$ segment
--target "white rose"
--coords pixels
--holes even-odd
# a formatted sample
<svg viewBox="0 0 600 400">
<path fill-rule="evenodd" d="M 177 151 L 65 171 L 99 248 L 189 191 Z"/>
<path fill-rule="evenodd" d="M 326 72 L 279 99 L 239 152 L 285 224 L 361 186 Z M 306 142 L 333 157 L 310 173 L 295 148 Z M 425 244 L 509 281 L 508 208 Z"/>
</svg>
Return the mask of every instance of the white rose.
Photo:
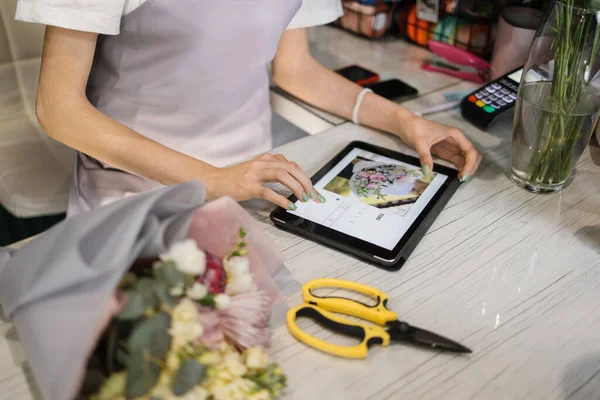
<svg viewBox="0 0 600 400">
<path fill-rule="evenodd" d="M 250 266 L 248 258 L 244 256 L 238 256 L 236 257 L 232 257 L 225 260 L 224 265 L 227 272 L 233 276 L 248 274 L 250 269 Z"/>
<path fill-rule="evenodd" d="M 173 244 L 168 252 L 160 254 L 159 258 L 163 261 L 171 261 L 175 263 L 178 270 L 179 270 L 185 274 L 194 275 L 199 275 L 205 272 L 206 264 L 206 255 L 202 250 L 198 249 L 196 242 L 192 239 L 186 239 L 186 240 Z"/>
<path fill-rule="evenodd" d="M 172 348 L 176 349 L 198 339 L 203 333 L 203 329 L 196 306 L 191 300 L 185 298 L 173 309 L 171 326 L 169 332 L 173 339 Z"/>
<path fill-rule="evenodd" d="M 216 307 L 219 309 L 224 309 L 228 307 L 230 303 L 230 299 L 231 300 L 229 296 L 225 294 L 218 294 L 215 298 Z"/>
<path fill-rule="evenodd" d="M 193 300 L 202 300 L 208 293 L 208 291 L 205 285 L 201 284 L 202 283 L 195 282 L 192 287 L 187 289 L 186 294 L 187 297 Z"/>
<path fill-rule="evenodd" d="M 264 352 L 262 348 L 258 346 L 250 348 L 246 351 L 245 356 L 246 360 L 245 361 L 248 368 L 253 368 L 258 369 L 265 368 L 269 361 L 268 355 Z"/>
<path fill-rule="evenodd" d="M 253 291 L 253 280 L 251 274 L 245 274 L 241 275 L 234 275 L 231 280 L 226 287 L 226 293 L 231 296 L 247 293 Z"/>
</svg>

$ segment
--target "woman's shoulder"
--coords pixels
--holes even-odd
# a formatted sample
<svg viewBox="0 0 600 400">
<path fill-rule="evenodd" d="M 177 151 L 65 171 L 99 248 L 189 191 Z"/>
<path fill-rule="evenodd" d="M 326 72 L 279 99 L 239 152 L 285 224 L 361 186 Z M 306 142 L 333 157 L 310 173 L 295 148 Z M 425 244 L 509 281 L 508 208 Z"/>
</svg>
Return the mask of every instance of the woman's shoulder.
<svg viewBox="0 0 600 400">
<path fill-rule="evenodd" d="M 18 0 L 15 18 L 20 21 L 36 23 L 70 29 L 109 35 L 114 35 L 119 33 L 121 19 L 123 15 L 127 14 L 143 4 L 147 0 L 111 0 L 93 1 L 67 0 Z"/>
</svg>

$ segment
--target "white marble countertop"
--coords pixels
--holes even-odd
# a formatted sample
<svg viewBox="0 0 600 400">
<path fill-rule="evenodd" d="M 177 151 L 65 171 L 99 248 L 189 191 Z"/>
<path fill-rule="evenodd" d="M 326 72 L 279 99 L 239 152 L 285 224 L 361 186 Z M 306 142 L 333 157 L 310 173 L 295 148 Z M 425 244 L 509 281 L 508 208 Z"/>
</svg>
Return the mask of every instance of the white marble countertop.
<svg viewBox="0 0 600 400">
<path fill-rule="evenodd" d="M 575 178 L 563 193 L 548 196 L 532 195 L 514 186 L 506 176 L 510 161 L 510 127 L 505 125 L 490 133 L 481 132 L 465 123 L 455 111 L 434 116 L 440 120 L 463 128 L 485 155 L 485 161 L 475 179 L 459 189 L 400 272 L 387 272 L 332 250 L 279 230 L 270 223 L 264 210 L 255 214 L 285 253 L 287 266 L 301 283 L 320 277 L 342 278 L 374 286 L 390 294 L 390 308 L 410 323 L 450 337 L 474 349 L 470 356 L 458 356 L 425 351 L 401 345 L 372 349 L 367 360 L 350 361 L 326 355 L 295 341 L 284 326 L 275 331 L 272 353 L 288 373 L 290 386 L 286 398 L 293 399 L 571 399 L 600 399 L 600 190 L 600 147 L 588 147 L 578 164 Z M 311 173 L 315 172 L 351 140 L 363 140 L 395 149 L 407 150 L 397 139 L 350 124 L 346 124 L 324 133 L 276 149 Z M 307 330 L 325 339 L 329 333 L 310 323 Z"/>
</svg>

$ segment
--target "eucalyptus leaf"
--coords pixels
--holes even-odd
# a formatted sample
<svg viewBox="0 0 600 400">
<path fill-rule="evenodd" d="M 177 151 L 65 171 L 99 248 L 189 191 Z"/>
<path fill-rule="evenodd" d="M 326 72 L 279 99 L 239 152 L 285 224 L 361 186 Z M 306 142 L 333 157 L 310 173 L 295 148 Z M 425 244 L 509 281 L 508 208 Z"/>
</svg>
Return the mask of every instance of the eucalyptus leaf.
<svg viewBox="0 0 600 400">
<path fill-rule="evenodd" d="M 145 308 L 145 304 L 143 295 L 141 293 L 132 291 L 126 292 L 127 296 L 127 303 L 118 315 L 118 319 L 125 320 L 129 320 L 136 319 L 140 317 L 144 314 Z"/>
<path fill-rule="evenodd" d="M 154 291 L 154 287 L 155 281 L 150 278 L 142 278 L 138 280 L 135 288 L 136 292 L 140 293 L 144 299 L 144 309 L 155 308 L 158 304 L 158 300 L 155 296 Z"/>
<path fill-rule="evenodd" d="M 115 361 L 117 361 L 121 366 L 126 367 L 127 367 L 129 360 L 129 354 L 126 350 L 122 348 L 118 348 L 115 353 Z"/>
<path fill-rule="evenodd" d="M 154 276 L 163 283 L 169 288 L 179 285 L 184 284 L 184 274 L 178 270 L 175 263 L 171 261 L 166 262 L 162 263 L 154 271 Z"/>
<path fill-rule="evenodd" d="M 166 313 L 159 313 L 140 323 L 133 331 L 128 341 L 129 355 L 127 374 L 127 380 L 125 394 L 128 399 L 132 399 L 144 395 L 154 386 L 158 379 L 161 372 L 161 365 L 165 358 L 169 350 L 171 343 L 171 338 L 168 332 L 171 321 L 170 315 Z"/>
<path fill-rule="evenodd" d="M 171 307 L 174 307 L 177 303 L 175 298 L 169 294 L 166 288 L 163 284 L 157 283 L 156 283 L 154 287 L 154 292 L 156 296 L 160 302 L 167 305 Z"/>
<path fill-rule="evenodd" d="M 182 362 L 174 380 L 172 389 L 174 394 L 177 396 L 182 396 L 195 386 L 201 383 L 206 377 L 206 367 L 197 361 L 198 360 L 186 360 Z"/>
</svg>

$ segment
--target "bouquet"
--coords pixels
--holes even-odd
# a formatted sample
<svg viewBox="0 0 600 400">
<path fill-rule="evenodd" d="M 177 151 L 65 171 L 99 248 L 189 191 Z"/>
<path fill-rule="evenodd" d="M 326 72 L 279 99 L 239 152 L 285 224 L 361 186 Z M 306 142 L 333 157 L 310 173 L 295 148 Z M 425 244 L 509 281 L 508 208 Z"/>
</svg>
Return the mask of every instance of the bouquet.
<svg viewBox="0 0 600 400">
<path fill-rule="evenodd" d="M 264 291 L 258 290 L 250 270 L 245 230 L 240 228 L 238 242 L 224 261 L 210 253 L 200 250 L 193 239 L 176 242 L 148 267 L 147 262 L 136 263 L 123 279 L 116 295 L 121 301 L 120 311 L 110 324 L 89 364 L 84 385 L 86 391 L 99 390 L 90 397 L 96 400 L 129 399 L 186 399 L 195 400 L 216 399 L 270 399 L 278 397 L 287 379 L 277 364 L 270 362 L 263 349 L 269 341 L 270 298 Z"/>
<path fill-rule="evenodd" d="M 300 286 L 283 264 L 283 255 L 256 220 L 232 199 L 226 197 L 205 203 L 203 186 L 196 181 L 137 195 L 65 220 L 15 252 L 0 250 L 0 302 L 6 315 L 13 322 L 42 398 L 54 400 L 71 400 L 75 398 L 205 399 L 274 398 L 285 385 L 285 378 L 278 366 L 269 361 L 262 348 L 269 342 L 269 328 L 284 324 L 287 311 L 286 296 L 297 292 Z"/>
</svg>

